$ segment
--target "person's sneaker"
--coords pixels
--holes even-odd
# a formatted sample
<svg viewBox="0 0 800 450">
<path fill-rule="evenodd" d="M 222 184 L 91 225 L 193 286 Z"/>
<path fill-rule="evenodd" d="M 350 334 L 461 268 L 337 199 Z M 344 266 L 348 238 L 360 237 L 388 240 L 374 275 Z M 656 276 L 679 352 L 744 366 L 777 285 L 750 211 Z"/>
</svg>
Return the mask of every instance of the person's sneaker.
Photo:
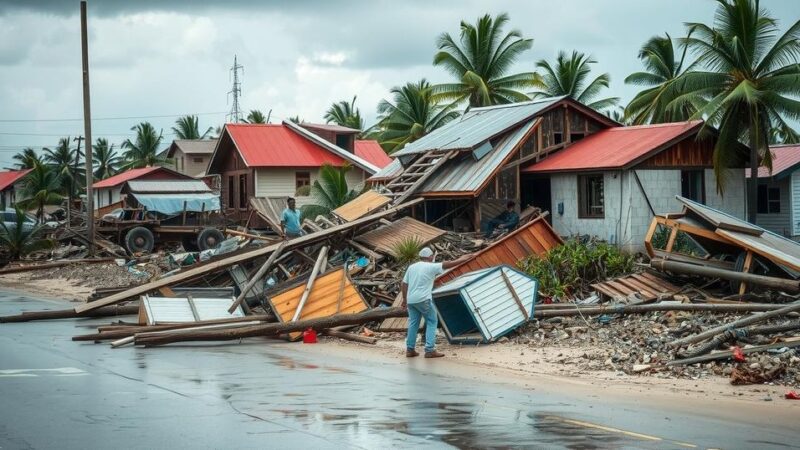
<svg viewBox="0 0 800 450">
<path fill-rule="evenodd" d="M 419 353 L 416 351 L 411 349 L 407 349 L 406 352 L 406 357 L 414 357 L 419 356 Z"/>
<path fill-rule="evenodd" d="M 429 352 L 425 352 L 424 358 L 438 358 L 446 356 L 442 353 L 435 351 L 431 351 Z"/>
</svg>

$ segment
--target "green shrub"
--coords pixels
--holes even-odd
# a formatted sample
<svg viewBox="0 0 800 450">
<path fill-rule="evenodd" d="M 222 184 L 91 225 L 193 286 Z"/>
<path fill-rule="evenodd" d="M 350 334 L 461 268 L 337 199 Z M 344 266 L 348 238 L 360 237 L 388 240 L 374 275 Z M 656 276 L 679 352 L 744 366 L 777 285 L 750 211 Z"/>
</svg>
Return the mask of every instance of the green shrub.
<svg viewBox="0 0 800 450">
<path fill-rule="evenodd" d="M 576 238 L 571 238 L 562 245 L 554 248 L 541 257 L 534 255 L 522 260 L 518 264 L 521 269 L 539 280 L 539 291 L 541 295 L 561 298 L 570 297 L 588 291 L 590 284 L 602 280 L 623 275 L 632 272 L 634 268 L 634 257 L 621 251 L 615 247 L 606 243 L 593 240 L 586 242 Z"/>
<path fill-rule="evenodd" d="M 409 237 L 397 243 L 392 250 L 396 261 L 403 266 L 406 266 L 415 262 L 419 259 L 419 253 L 422 247 L 422 241 L 416 237 Z"/>
<path fill-rule="evenodd" d="M 688 233 L 679 230 L 676 235 L 676 238 L 671 251 L 692 256 L 697 256 L 702 257 L 708 254 Z M 652 237 L 651 243 L 656 250 L 665 250 L 671 233 L 671 228 L 661 225 L 659 225 Z"/>
</svg>

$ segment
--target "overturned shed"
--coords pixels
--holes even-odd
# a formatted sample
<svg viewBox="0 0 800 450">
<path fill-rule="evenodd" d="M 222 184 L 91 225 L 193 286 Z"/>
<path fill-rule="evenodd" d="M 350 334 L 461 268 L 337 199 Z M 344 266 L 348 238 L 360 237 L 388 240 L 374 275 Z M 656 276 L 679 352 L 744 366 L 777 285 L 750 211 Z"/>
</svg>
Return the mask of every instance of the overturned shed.
<svg viewBox="0 0 800 450">
<path fill-rule="evenodd" d="M 433 291 L 433 300 L 443 328 L 450 343 L 486 343 L 494 341 L 514 330 L 532 317 L 538 289 L 538 281 L 520 271 L 504 265 L 487 269 L 483 269 L 462 275 L 441 286 Z"/>
</svg>

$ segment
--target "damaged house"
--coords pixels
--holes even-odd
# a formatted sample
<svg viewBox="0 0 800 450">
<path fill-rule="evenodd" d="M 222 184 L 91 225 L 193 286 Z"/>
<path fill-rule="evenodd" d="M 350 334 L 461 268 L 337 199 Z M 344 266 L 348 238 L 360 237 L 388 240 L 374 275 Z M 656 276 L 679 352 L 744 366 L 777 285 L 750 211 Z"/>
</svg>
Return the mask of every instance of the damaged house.
<svg viewBox="0 0 800 450">
<path fill-rule="evenodd" d="M 220 175 L 223 206 L 227 217 L 245 221 L 250 214 L 250 197 L 275 198 L 297 197 L 298 206 L 308 203 L 310 199 L 303 187 L 312 185 L 317 178 L 321 167 L 326 164 L 337 166 L 349 165 L 352 169 L 346 174 L 348 185 L 352 190 L 362 186 L 367 178 L 378 171 L 381 165 L 391 161 L 374 141 L 360 141 L 356 139 L 357 130 L 329 125 L 298 124 L 288 121 L 279 124 L 226 124 L 210 159 L 207 174 Z"/>
<path fill-rule="evenodd" d="M 770 147 L 772 155 L 772 171 L 765 167 L 760 167 L 758 171 L 757 200 L 757 217 L 756 221 L 758 225 L 774 233 L 796 240 L 800 240 L 800 170 L 800 145 L 778 145 Z M 747 168 L 747 176 L 750 177 L 750 170 Z"/>
<path fill-rule="evenodd" d="M 24 169 L 22 170 L 14 170 L 0 171 L 0 209 L 13 208 L 18 200 L 23 200 L 19 197 L 23 187 L 25 176 L 33 169 Z"/>
</svg>

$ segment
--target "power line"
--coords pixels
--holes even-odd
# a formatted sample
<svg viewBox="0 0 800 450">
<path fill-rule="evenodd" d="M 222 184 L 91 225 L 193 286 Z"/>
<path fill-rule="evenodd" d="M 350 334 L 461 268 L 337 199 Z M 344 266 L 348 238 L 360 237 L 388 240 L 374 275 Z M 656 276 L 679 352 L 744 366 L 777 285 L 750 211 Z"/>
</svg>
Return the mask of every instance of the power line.
<svg viewBox="0 0 800 450">
<path fill-rule="evenodd" d="M 226 114 L 227 110 L 220 112 L 204 112 L 200 113 L 178 114 L 160 115 L 138 116 L 116 117 L 110 117 L 92 118 L 92 121 L 129 120 L 155 118 L 165 118 L 180 117 L 188 115 L 193 115 L 197 116 L 204 115 L 213 115 Z M 39 122 L 70 122 L 83 121 L 83 118 L 75 118 L 73 119 L 0 119 L 0 123 Z"/>
</svg>

